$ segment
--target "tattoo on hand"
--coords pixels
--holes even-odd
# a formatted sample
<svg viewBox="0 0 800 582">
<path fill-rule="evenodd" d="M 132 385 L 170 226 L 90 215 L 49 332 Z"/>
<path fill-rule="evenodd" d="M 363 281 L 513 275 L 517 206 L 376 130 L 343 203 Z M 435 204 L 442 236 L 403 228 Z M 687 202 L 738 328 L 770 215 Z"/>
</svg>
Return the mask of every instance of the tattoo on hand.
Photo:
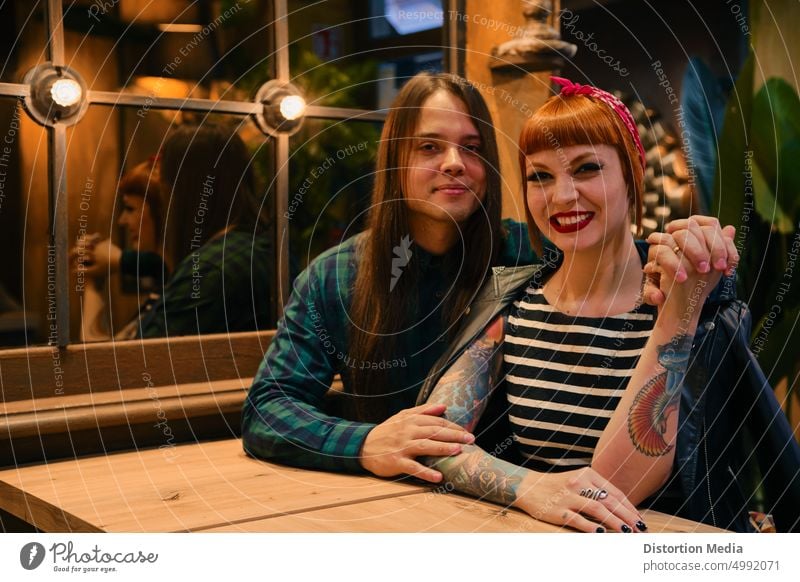
<svg viewBox="0 0 800 582">
<path fill-rule="evenodd" d="M 680 390 L 686 373 L 693 337 L 681 334 L 667 344 L 658 347 L 658 361 L 663 370 L 650 379 L 636 396 L 628 414 L 628 432 L 634 447 L 644 455 L 654 457 L 662 456 L 672 451 L 673 445 L 667 443 L 665 436 L 667 429 L 667 422 L 670 415 L 677 412 Z"/>
</svg>

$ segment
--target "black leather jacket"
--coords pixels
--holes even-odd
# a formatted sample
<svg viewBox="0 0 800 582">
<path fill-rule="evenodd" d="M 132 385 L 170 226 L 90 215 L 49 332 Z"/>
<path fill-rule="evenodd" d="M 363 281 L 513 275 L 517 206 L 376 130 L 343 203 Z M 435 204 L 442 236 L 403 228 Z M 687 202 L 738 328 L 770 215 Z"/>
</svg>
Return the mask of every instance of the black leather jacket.
<svg viewBox="0 0 800 582">
<path fill-rule="evenodd" d="M 749 346 L 751 320 L 748 306 L 734 297 L 735 286 L 732 279 L 724 278 L 705 302 L 694 340 L 692 356 L 682 391 L 674 466 L 670 479 L 660 491 L 641 505 L 734 531 L 752 531 L 748 516 L 748 509 L 760 508 L 774 516 L 778 531 L 800 531 L 800 448 L 767 380 Z M 540 264 L 521 267 L 497 267 L 466 312 L 460 333 L 436 365 L 420 393 L 418 403 L 425 401 L 443 372 L 500 312 L 505 312 L 529 281 L 536 278 L 543 280 L 559 266 L 561 257 L 551 252 L 549 259 Z M 510 429 L 504 416 L 503 390 L 497 390 L 476 433 L 485 433 L 479 444 L 491 451 L 492 444 L 508 440 Z M 642 261 L 646 261 L 647 243 L 636 242 Z"/>
</svg>

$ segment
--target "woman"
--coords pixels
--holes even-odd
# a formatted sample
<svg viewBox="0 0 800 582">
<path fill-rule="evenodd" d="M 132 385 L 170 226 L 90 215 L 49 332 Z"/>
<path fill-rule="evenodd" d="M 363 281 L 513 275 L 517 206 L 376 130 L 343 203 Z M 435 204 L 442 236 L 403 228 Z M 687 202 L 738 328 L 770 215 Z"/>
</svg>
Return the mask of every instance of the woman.
<svg viewBox="0 0 800 582">
<path fill-rule="evenodd" d="M 738 259 L 731 226 L 721 231 L 715 220 L 699 218 L 672 226 L 668 233 L 651 235 L 651 263 L 645 246 L 635 243 L 630 224 L 640 225 L 644 154 L 631 115 L 620 101 L 604 91 L 554 78 L 563 88 L 560 95 L 549 99 L 525 125 L 520 140 L 520 165 L 524 174 L 529 228 L 533 246 L 542 250 L 542 233 L 556 248 L 541 266 L 498 275 L 472 305 L 472 315 L 456 345 L 442 360 L 456 361 L 442 378 L 431 378 L 421 398 L 431 393 L 427 403 L 447 405 L 446 418 L 469 429 L 476 423 L 502 373 L 505 379 L 507 413 L 522 466 L 502 461 L 474 446 L 465 446 L 461 455 L 427 461 L 459 490 L 521 508 L 539 519 L 585 531 L 645 531 L 645 523 L 613 514 L 617 506 L 640 503 L 667 484 L 695 478 L 698 445 L 684 442 L 707 427 L 684 428 L 678 439 L 678 406 L 683 396 L 695 405 L 713 371 L 699 368 L 734 352 L 733 343 L 707 355 L 717 338 L 706 332 L 727 323 L 726 317 L 745 310 L 716 286 L 723 272 L 730 274 Z M 719 526 L 746 529 L 746 513 L 716 499 L 702 509 L 692 508 L 689 517 L 705 521 L 720 518 Z M 769 427 L 781 433 L 783 450 L 790 450 L 787 475 L 799 466 L 796 444 L 784 420 Z M 697 491 L 712 491 L 708 472 L 705 484 L 701 475 L 671 511 L 680 513 Z M 642 303 L 645 272 L 659 276 L 660 288 L 646 291 L 655 303 L 662 303 L 657 311 Z M 715 479 L 720 498 L 727 496 L 734 470 Z M 726 394 L 735 381 L 719 380 L 707 392 Z M 757 388 L 776 411 L 774 397 L 759 384 Z M 758 368 L 754 359 L 733 369 Z M 617 486 L 611 489 L 598 479 L 598 473 Z M 734 338 L 740 322 L 730 326 Z M 693 405 L 689 417 L 703 409 Z M 686 377 L 690 359 L 693 373 Z M 696 336 L 702 312 L 701 334 Z M 737 342 L 744 353 L 748 344 Z"/>
<path fill-rule="evenodd" d="M 206 124 L 201 126 L 185 126 L 178 129 L 168 138 L 161 152 L 161 186 L 167 203 L 164 236 L 164 259 L 174 272 L 165 284 L 162 296 L 150 306 L 139 322 L 138 337 L 250 331 L 270 327 L 271 267 L 271 246 L 267 237 L 268 223 L 263 208 L 256 198 L 256 188 L 247 148 L 236 132 L 221 126 Z"/>
<path fill-rule="evenodd" d="M 243 409 L 243 446 L 253 456 L 303 467 L 356 472 L 366 471 L 385 477 L 409 474 L 434 483 L 442 480 L 441 472 L 421 465 L 417 457 L 457 455 L 475 438 L 461 427 L 440 417 L 445 409 L 440 404 L 413 406 L 421 386 L 458 327 L 466 309 L 492 265 L 514 266 L 531 260 L 521 225 L 500 220 L 501 191 L 497 148 L 489 111 L 476 87 L 453 75 L 423 73 L 411 78 L 400 91 L 385 122 L 379 146 L 372 205 L 367 230 L 319 256 L 295 281 L 294 291 L 251 388 Z M 335 374 L 342 375 L 344 412 L 331 415 L 325 401 Z"/>
<path fill-rule="evenodd" d="M 158 158 L 154 157 L 137 165 L 123 176 L 118 185 L 118 192 L 122 208 L 117 223 L 124 230 L 126 243 L 123 251 L 109 239 L 101 240 L 99 234 L 92 235 L 78 241 L 78 245 L 71 250 L 71 258 L 80 281 L 84 279 L 82 309 L 81 341 L 96 341 L 110 338 L 107 306 L 100 289 L 103 281 L 112 273 L 120 272 L 124 279 L 134 279 L 137 294 L 143 293 L 146 297 L 142 301 L 139 310 L 146 309 L 146 305 L 154 300 L 153 292 L 159 289 L 164 266 L 160 255 L 156 252 L 160 246 L 163 226 L 159 179 Z M 114 334 L 117 339 L 133 338 L 137 327 L 132 323 L 138 320 L 138 312 L 132 321 Z"/>
</svg>

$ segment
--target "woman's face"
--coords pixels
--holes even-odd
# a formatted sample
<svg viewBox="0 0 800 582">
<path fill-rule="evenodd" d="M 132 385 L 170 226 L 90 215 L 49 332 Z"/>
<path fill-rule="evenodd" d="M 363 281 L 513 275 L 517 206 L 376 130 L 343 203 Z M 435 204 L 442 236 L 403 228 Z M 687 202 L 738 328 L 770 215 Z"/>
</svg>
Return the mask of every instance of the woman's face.
<svg viewBox="0 0 800 582">
<path fill-rule="evenodd" d="M 526 172 L 527 184 L 527 203 L 530 212 L 540 232 L 564 252 L 574 252 L 607 244 L 618 237 L 630 235 L 630 226 L 628 192 L 617 149 L 609 145 L 577 145 L 554 150 L 544 150 L 527 156 Z"/>
<path fill-rule="evenodd" d="M 449 229 L 467 220 L 479 207 L 485 195 L 486 185 L 486 171 L 481 155 L 482 144 L 478 130 L 462 101 L 447 91 L 440 90 L 430 96 L 423 104 L 416 130 L 410 142 L 409 166 L 404 184 L 404 194 L 412 222 L 444 226 Z"/>
<path fill-rule="evenodd" d="M 122 195 L 122 210 L 117 223 L 126 230 L 127 246 L 140 252 L 150 252 L 156 250 L 157 245 L 155 225 L 148 205 L 144 203 L 143 197 L 128 195 Z"/>
</svg>

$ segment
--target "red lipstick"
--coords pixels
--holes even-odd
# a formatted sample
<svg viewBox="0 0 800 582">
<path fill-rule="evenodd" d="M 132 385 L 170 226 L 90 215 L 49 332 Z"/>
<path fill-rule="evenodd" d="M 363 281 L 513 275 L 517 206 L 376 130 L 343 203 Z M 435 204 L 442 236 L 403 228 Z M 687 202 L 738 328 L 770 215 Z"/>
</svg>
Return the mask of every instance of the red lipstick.
<svg viewBox="0 0 800 582">
<path fill-rule="evenodd" d="M 555 231 L 559 233 L 572 233 L 584 229 L 593 219 L 595 213 L 584 211 L 571 211 L 573 212 L 558 213 L 550 217 L 550 224 Z"/>
</svg>

